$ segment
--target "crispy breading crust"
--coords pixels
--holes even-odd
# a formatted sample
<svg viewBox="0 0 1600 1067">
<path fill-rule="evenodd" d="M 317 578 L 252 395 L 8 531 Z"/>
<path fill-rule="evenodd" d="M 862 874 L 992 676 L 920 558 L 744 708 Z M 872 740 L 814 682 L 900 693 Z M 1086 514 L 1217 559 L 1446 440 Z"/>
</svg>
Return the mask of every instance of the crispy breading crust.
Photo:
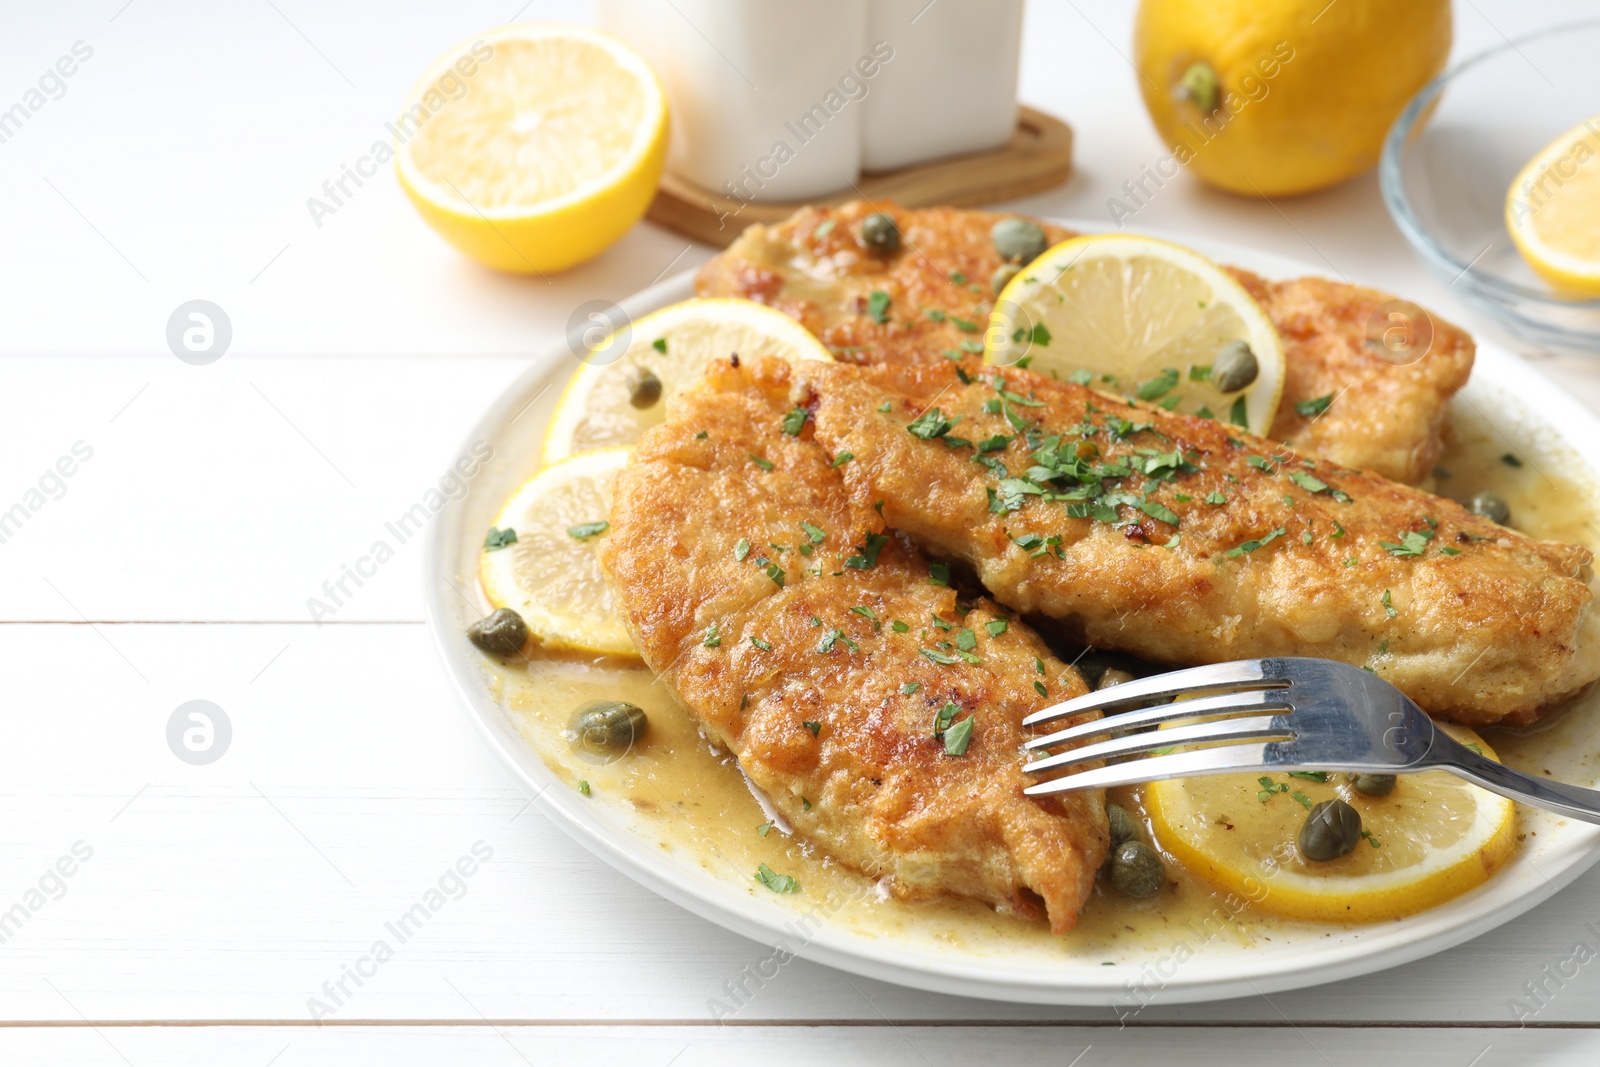
<svg viewBox="0 0 1600 1067">
<path fill-rule="evenodd" d="M 797 831 L 849 866 L 880 879 L 902 900 L 952 892 L 1031 916 L 1042 898 L 1053 931 L 1072 927 L 1107 853 L 1108 831 L 1101 793 L 1035 799 L 1024 796 L 1021 719 L 1038 707 L 1085 692 L 1084 682 L 1025 625 L 1006 618 L 984 600 L 962 615 L 953 589 L 931 583 L 926 559 L 886 532 L 871 504 L 853 502 L 808 424 L 794 437 L 782 430 L 783 415 L 805 400 L 780 360 L 737 359 L 713 365 L 702 385 L 684 396 L 667 423 L 648 431 L 618 482 L 602 559 L 643 659 L 677 692 L 711 739 L 734 753 L 745 771 Z M 933 733 L 934 716 L 949 702 L 975 719 L 966 754 L 951 756 Z M 886 537 L 870 567 L 845 562 L 878 536 Z"/>
<path fill-rule="evenodd" d="M 768 304 L 796 318 L 846 360 L 861 363 L 937 362 L 981 335 L 961 329 L 951 317 L 939 323 L 919 314 L 879 324 L 866 314 L 870 291 L 887 291 L 895 308 L 939 308 L 980 326 L 987 320 L 991 273 L 1003 264 L 990 239 L 991 226 L 1004 215 L 945 207 L 912 210 L 858 201 L 835 208 L 804 208 L 779 225 L 749 227 L 735 243 L 702 268 L 696 282 L 701 296 L 740 296 Z M 1466 382 L 1473 363 L 1474 343 L 1464 331 L 1418 308 L 1433 336 L 1424 356 L 1400 366 L 1388 361 L 1369 343 L 1368 332 L 1382 305 L 1393 299 L 1389 294 L 1313 277 L 1273 283 L 1238 268 L 1226 268 L 1261 304 L 1278 329 L 1285 347 L 1287 371 L 1283 400 L 1271 436 L 1311 454 L 1413 485 L 1428 479 L 1440 455 L 1448 401 Z M 902 251 L 886 258 L 865 251 L 857 236 L 861 218 L 875 210 L 893 213 L 903 233 Z M 1295 403 L 1333 395 L 1337 400 L 1321 416 L 1300 416 Z M 1075 233 L 1040 222 L 1053 245 Z M 982 360 L 979 354 L 963 353 L 970 370 Z"/>
<path fill-rule="evenodd" d="M 844 472 L 857 501 L 882 501 L 885 520 L 935 552 L 969 561 L 992 596 L 1015 610 L 1071 621 L 1086 641 L 1168 663 L 1193 664 L 1272 655 L 1318 656 L 1369 667 L 1437 716 L 1470 724 L 1527 723 L 1600 676 L 1600 624 L 1592 609 L 1590 554 L 1584 547 L 1536 541 L 1471 513 L 1456 503 L 1366 473 L 1311 459 L 1208 419 L 1168 413 L 1021 370 L 966 383 L 949 363 L 869 367 L 816 364 L 800 372 L 819 397 L 816 436 L 833 453 L 854 453 Z M 1112 502 L 1113 516 L 1070 517 L 1066 503 L 1045 499 L 1021 483 L 1012 485 L 1017 511 L 990 504 L 1002 476 L 974 458 L 1001 459 L 1012 478 L 1049 482 L 1034 447 L 1053 433 L 1088 464 L 1120 463 L 1135 470 L 1095 491 L 1129 492 L 1135 500 Z M 955 433 L 925 441 L 907 425 L 930 408 L 959 422 Z M 975 443 L 1003 434 L 1010 442 L 987 453 L 947 443 L 954 434 Z M 1168 476 L 1151 457 L 1177 451 L 1188 466 Z M 1152 427 L 1119 438 L 1105 426 L 1115 417 Z M 1059 549 L 1039 552 L 1017 540 L 1060 538 Z"/>
</svg>

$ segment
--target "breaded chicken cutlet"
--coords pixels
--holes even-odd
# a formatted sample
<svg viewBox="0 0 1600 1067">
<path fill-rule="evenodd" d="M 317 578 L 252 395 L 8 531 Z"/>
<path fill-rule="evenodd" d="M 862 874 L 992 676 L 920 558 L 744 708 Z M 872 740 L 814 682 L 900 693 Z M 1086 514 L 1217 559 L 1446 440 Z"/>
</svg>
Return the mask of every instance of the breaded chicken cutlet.
<svg viewBox="0 0 1600 1067">
<path fill-rule="evenodd" d="M 699 271 L 696 287 L 698 295 L 745 297 L 785 311 L 831 347 L 840 360 L 865 364 L 939 362 L 950 352 L 973 371 L 982 361 L 972 350 L 977 335 L 957 323 L 984 324 L 991 299 L 989 277 L 1002 263 L 989 232 L 1002 215 L 947 207 L 914 210 L 857 201 L 834 208 L 804 208 L 779 225 L 754 226 Z M 1432 336 L 1424 356 L 1401 366 L 1389 361 L 1369 341 L 1369 324 L 1392 327 L 1378 310 L 1393 298 L 1382 292 L 1313 277 L 1274 282 L 1237 268 L 1224 268 L 1250 292 L 1277 327 L 1285 349 L 1287 371 L 1283 399 L 1270 436 L 1303 452 L 1411 485 L 1428 480 L 1440 456 L 1449 399 L 1467 382 L 1475 345 L 1461 329 L 1423 311 Z M 899 251 L 885 256 L 868 251 L 860 239 L 861 219 L 878 209 L 893 215 L 904 237 Z M 880 323 L 868 313 L 871 292 L 887 292 L 892 307 L 918 309 Z M 1301 414 L 1296 404 L 1334 398 L 1321 414 Z M 1077 234 L 1040 222 L 1051 245 Z"/>
<path fill-rule="evenodd" d="M 1590 551 L 1579 546 L 1537 541 L 1471 513 L 1457 503 L 1302 453 L 1206 419 L 1123 402 L 1079 385 L 1012 368 L 974 378 L 949 362 L 868 367 L 815 363 L 797 372 L 815 410 L 815 438 L 836 457 L 853 457 L 841 468 L 859 507 L 880 503 L 884 520 L 934 553 L 969 562 L 992 597 L 1019 612 L 1068 621 L 1084 641 L 1167 663 L 1188 665 L 1267 656 L 1316 656 L 1368 667 L 1438 717 L 1471 724 L 1526 723 L 1600 676 L 1600 628 L 1592 604 Z"/>
<path fill-rule="evenodd" d="M 1025 915 L 1036 914 L 1041 899 L 1053 931 L 1071 929 L 1108 851 L 1107 820 L 1101 793 L 1035 799 L 1023 795 L 1021 721 L 1030 711 L 1086 691 L 1079 675 L 1055 657 L 1033 631 L 986 601 L 961 605 L 953 588 L 931 581 L 928 560 L 890 533 L 872 505 L 851 500 L 836 463 L 815 443 L 785 362 L 734 358 L 713 363 L 705 381 L 640 441 L 634 460 L 618 475 L 602 561 L 641 655 L 680 697 L 710 739 L 726 748 L 797 833 L 907 900 L 951 892 Z"/>
</svg>

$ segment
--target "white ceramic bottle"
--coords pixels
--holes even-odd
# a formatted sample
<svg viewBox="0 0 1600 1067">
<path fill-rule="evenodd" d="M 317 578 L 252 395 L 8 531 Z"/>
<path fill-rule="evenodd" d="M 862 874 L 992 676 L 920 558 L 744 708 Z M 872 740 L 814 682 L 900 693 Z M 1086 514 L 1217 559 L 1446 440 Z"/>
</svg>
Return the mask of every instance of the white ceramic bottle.
<svg viewBox="0 0 1600 1067">
<path fill-rule="evenodd" d="M 991 149 L 1006 143 L 1015 132 L 1023 0 L 868 0 L 868 37 L 892 44 L 895 57 L 874 83 L 864 110 L 862 165 L 868 171 L 888 170 L 943 157 Z"/>
<path fill-rule="evenodd" d="M 850 186 L 861 170 L 862 100 L 852 99 L 848 84 L 860 78 L 857 62 L 870 51 L 866 42 L 867 0 L 807 0 L 803 4 L 756 0 L 598 0 L 600 25 L 642 53 L 661 77 L 668 93 L 672 126 L 668 169 L 702 188 L 741 200 L 794 200 L 833 193 Z"/>
</svg>

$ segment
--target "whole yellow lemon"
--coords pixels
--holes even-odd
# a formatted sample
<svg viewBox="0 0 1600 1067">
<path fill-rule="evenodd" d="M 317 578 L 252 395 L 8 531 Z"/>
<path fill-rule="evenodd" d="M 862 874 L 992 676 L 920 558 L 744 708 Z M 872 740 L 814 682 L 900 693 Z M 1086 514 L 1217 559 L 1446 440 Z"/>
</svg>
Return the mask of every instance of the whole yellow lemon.
<svg viewBox="0 0 1600 1067">
<path fill-rule="evenodd" d="M 1450 0 L 1142 0 L 1135 19 L 1135 61 L 1147 110 L 1178 161 L 1210 184 L 1238 193 L 1267 196 L 1296 194 L 1325 188 L 1371 168 L 1377 160 L 1385 134 L 1404 104 L 1445 65 L 1453 36 Z"/>
</svg>

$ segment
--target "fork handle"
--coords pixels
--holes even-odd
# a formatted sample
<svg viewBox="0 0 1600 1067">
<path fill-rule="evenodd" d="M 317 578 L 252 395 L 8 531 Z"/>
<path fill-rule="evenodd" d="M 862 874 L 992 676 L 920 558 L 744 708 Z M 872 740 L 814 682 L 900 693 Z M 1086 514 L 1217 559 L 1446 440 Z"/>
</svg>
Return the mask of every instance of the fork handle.
<svg viewBox="0 0 1600 1067">
<path fill-rule="evenodd" d="M 1440 737 L 1450 741 L 1454 747 L 1441 767 L 1477 785 L 1513 800 L 1590 823 L 1600 824 L 1600 791 L 1558 782 L 1524 773 L 1495 762 L 1440 733 Z"/>
</svg>

